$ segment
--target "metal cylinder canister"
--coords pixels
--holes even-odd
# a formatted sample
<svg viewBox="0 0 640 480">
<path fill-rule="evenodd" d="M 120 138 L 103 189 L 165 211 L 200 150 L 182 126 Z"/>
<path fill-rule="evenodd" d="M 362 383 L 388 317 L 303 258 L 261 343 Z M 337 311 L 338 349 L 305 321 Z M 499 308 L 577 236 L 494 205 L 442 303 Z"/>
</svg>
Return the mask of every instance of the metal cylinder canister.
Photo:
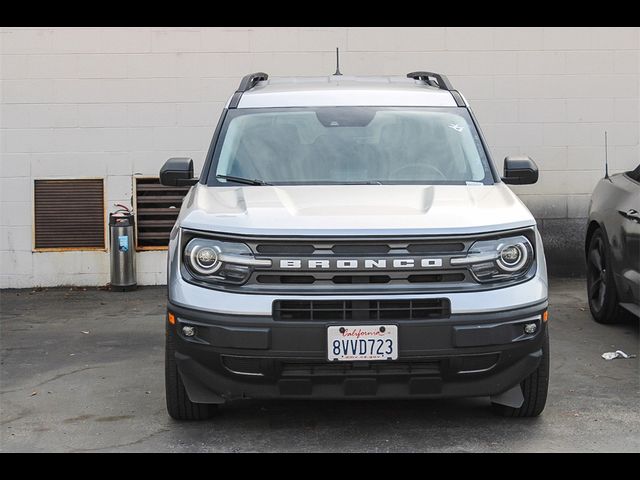
<svg viewBox="0 0 640 480">
<path fill-rule="evenodd" d="M 135 220 L 132 213 L 109 213 L 109 220 L 110 244 L 110 267 L 111 289 L 118 291 L 134 290 L 137 286 L 136 278 L 135 257 Z"/>
</svg>

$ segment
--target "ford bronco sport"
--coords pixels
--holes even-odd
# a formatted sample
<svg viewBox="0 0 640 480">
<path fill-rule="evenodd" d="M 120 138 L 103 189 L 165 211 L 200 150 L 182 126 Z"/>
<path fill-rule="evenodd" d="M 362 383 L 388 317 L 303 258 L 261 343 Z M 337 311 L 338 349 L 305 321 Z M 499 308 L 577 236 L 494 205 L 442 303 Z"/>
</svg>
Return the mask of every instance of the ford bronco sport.
<svg viewBox="0 0 640 480">
<path fill-rule="evenodd" d="M 547 319 L 547 276 L 542 242 L 533 216 L 505 184 L 528 184 L 537 182 L 538 168 L 528 156 L 506 157 L 503 177 L 497 172 L 478 124 L 463 95 L 454 89 L 444 74 L 416 71 L 404 77 L 372 77 L 270 78 L 264 73 L 247 74 L 224 108 L 199 178 L 195 180 L 191 158 L 168 159 L 159 174 L 164 185 L 191 185 L 170 238 L 168 258 L 168 307 L 166 327 L 166 398 L 169 415 L 177 419 L 207 419 L 221 403 L 242 398 L 369 399 L 488 396 L 497 411 L 508 416 L 536 416 L 543 410 L 547 394 L 549 358 Z"/>
</svg>

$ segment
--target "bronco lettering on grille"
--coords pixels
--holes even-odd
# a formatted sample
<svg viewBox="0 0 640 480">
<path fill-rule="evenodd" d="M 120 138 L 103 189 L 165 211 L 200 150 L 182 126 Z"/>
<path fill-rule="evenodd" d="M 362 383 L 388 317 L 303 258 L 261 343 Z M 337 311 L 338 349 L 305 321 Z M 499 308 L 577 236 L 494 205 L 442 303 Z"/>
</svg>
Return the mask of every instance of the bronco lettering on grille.
<svg viewBox="0 0 640 480">
<path fill-rule="evenodd" d="M 399 258 L 355 259 L 314 259 L 310 260 L 294 259 L 280 259 L 279 264 L 279 269 L 310 270 L 321 270 L 325 269 L 338 270 L 343 270 L 366 269 L 370 270 L 381 269 L 393 269 L 438 268 L 443 266 L 443 262 L 442 258 L 425 258 L 409 257 L 407 258 Z"/>
</svg>

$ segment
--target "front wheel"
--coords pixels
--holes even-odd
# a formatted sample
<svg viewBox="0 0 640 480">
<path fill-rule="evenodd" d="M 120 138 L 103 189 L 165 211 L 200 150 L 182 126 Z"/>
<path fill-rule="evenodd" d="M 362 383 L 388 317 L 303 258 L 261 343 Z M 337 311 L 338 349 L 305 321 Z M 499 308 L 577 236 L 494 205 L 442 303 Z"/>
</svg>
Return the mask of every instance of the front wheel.
<svg viewBox="0 0 640 480">
<path fill-rule="evenodd" d="M 493 404 L 494 409 L 500 414 L 506 417 L 535 417 L 541 414 L 545 406 L 548 392 L 549 372 L 549 337 L 548 328 L 545 330 L 542 351 L 542 357 L 539 365 L 536 370 L 523 380 L 520 384 L 524 400 L 523 404 L 518 408 L 509 407 L 509 406 Z"/>
<path fill-rule="evenodd" d="M 174 334 L 168 328 L 166 334 L 165 359 L 165 383 L 167 411 L 171 417 L 177 420 L 204 420 L 210 418 L 216 412 L 216 405 L 193 403 L 189 398 L 178 370 L 175 355 Z"/>
</svg>

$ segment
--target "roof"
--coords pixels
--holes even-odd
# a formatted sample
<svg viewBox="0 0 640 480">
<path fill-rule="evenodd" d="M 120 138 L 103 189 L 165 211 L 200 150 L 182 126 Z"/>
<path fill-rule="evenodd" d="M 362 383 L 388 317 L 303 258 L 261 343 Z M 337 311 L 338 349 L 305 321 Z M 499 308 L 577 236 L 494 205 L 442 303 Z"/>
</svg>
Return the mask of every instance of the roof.
<svg viewBox="0 0 640 480">
<path fill-rule="evenodd" d="M 456 107 L 456 101 L 450 92 L 430 85 L 423 81 L 402 77 L 372 77 L 340 76 L 331 75 L 324 77 L 314 77 L 272 78 L 258 83 L 252 88 L 243 93 L 237 108 L 297 107 L 312 106 L 413 106 Z"/>
</svg>

